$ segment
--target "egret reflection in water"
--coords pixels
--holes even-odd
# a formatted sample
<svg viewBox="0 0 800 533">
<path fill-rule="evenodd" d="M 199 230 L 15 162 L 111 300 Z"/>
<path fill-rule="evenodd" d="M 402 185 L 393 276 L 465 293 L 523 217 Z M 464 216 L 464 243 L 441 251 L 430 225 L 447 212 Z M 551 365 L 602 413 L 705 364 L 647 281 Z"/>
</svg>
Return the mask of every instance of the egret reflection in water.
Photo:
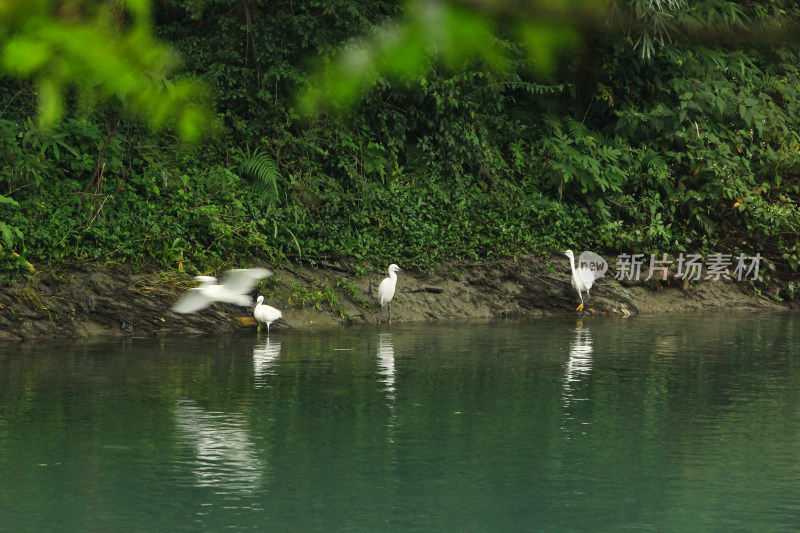
<svg viewBox="0 0 800 533">
<path fill-rule="evenodd" d="M 582 321 L 578 321 L 573 339 L 570 344 L 569 355 L 565 370 L 564 383 L 565 392 L 570 391 L 573 385 L 585 378 L 591 372 L 592 366 L 592 339 L 589 327 L 584 327 Z"/>
<path fill-rule="evenodd" d="M 584 326 L 582 321 L 577 322 L 573 338 L 569 346 L 569 358 L 565 364 L 564 372 L 562 397 L 566 420 L 573 420 L 577 418 L 575 411 L 575 403 L 589 400 L 587 395 L 581 393 L 581 383 L 585 384 L 592 370 L 592 354 L 593 350 L 591 333 L 589 328 Z"/>
<path fill-rule="evenodd" d="M 379 373 L 383 377 L 382 381 L 384 385 L 384 389 L 388 400 L 392 401 L 395 397 L 395 357 L 391 333 L 380 333 L 379 337 L 377 355 L 378 355 Z"/>
<path fill-rule="evenodd" d="M 258 388 L 265 386 L 265 380 L 268 375 L 274 374 L 273 366 L 280 355 L 281 349 L 281 341 L 271 341 L 268 339 L 263 343 L 255 345 L 253 349 L 253 362 L 255 381 L 255 386 Z"/>
<path fill-rule="evenodd" d="M 387 424 L 388 438 L 390 442 L 394 442 L 393 434 L 396 422 L 396 416 L 395 407 L 396 399 L 395 382 L 396 378 L 395 371 L 395 355 L 391 333 L 381 333 L 379 336 L 377 352 L 378 364 L 378 374 L 384 386 L 384 392 L 389 411 L 388 415 Z"/>
<path fill-rule="evenodd" d="M 247 421 L 241 413 L 210 412 L 200 407 L 190 400 L 180 400 L 174 409 L 178 431 L 194 448 L 195 456 L 192 467 L 197 486 L 248 492 L 255 490 L 261 485 L 266 465 L 258 457 L 247 427 Z"/>
</svg>

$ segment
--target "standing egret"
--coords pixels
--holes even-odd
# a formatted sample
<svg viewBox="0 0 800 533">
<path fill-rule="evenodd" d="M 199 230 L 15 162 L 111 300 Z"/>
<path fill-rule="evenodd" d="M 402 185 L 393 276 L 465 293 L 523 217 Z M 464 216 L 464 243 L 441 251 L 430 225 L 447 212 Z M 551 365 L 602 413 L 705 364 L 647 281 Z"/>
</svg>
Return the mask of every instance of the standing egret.
<svg viewBox="0 0 800 533">
<path fill-rule="evenodd" d="M 395 291 L 397 280 L 396 272 L 403 271 L 395 264 L 391 264 L 388 268 L 389 277 L 383 279 L 379 285 L 378 290 L 379 301 L 381 306 L 381 311 L 379 321 L 380 322 L 382 318 L 384 305 L 387 307 L 388 315 L 388 323 L 391 323 L 390 303 L 393 298 Z"/>
<path fill-rule="evenodd" d="M 282 317 L 281 311 L 275 308 L 265 304 L 263 304 L 264 298 L 261 294 L 257 299 L 257 303 L 253 312 L 254 317 L 258 324 L 257 329 L 259 333 L 262 323 L 267 323 L 268 335 L 269 335 L 270 324 L 278 320 Z"/>
<path fill-rule="evenodd" d="M 589 292 L 591 288 L 594 280 L 594 273 L 588 269 L 576 269 L 575 264 L 575 260 L 573 251 L 568 249 L 568 250 L 561 252 L 569 258 L 572 273 L 571 282 L 572 285 L 578 293 L 581 302 L 576 310 L 581 312 L 584 308 L 584 304 L 582 296 L 584 290 L 587 294 L 587 301 L 590 297 Z"/>
<path fill-rule="evenodd" d="M 234 269 L 224 272 L 221 283 L 217 283 L 217 278 L 210 276 L 195 276 L 196 280 L 203 284 L 199 287 L 188 289 L 180 299 L 172 306 L 172 311 L 179 313 L 191 313 L 199 311 L 216 302 L 230 303 L 246 307 L 253 303 L 250 294 L 256 286 L 259 279 L 272 275 L 272 271 L 264 268 L 255 268 L 253 269 Z"/>
</svg>

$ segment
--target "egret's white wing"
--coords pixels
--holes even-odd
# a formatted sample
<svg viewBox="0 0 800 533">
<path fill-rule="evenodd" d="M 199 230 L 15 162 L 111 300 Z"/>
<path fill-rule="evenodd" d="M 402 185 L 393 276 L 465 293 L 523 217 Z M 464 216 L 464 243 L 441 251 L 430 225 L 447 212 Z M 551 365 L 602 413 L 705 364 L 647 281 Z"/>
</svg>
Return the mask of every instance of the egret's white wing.
<svg viewBox="0 0 800 533">
<path fill-rule="evenodd" d="M 227 271 L 223 276 L 221 282 L 225 289 L 233 293 L 238 294 L 248 293 L 254 289 L 259 279 L 271 276 L 273 271 L 263 268 L 256 268 L 252 269 L 235 269 Z"/>
<path fill-rule="evenodd" d="M 196 312 L 209 306 L 212 302 L 202 294 L 200 288 L 193 288 L 187 290 L 179 300 L 172 306 L 171 310 L 178 313 L 183 313 L 183 314 Z"/>
<path fill-rule="evenodd" d="M 587 289 L 591 289 L 593 282 L 603 276 L 603 272 L 598 271 L 586 268 L 582 268 L 577 270 L 577 274 Z"/>
<path fill-rule="evenodd" d="M 277 320 L 282 317 L 281 311 L 275 308 L 265 304 L 260 304 L 254 311 L 254 318 L 261 322 L 269 323 L 273 322 Z"/>
<path fill-rule="evenodd" d="M 594 281 L 604 276 L 607 271 L 608 267 L 607 261 L 597 254 L 589 251 L 582 252 L 578 261 L 578 273 L 582 281 L 590 287 Z"/>
<path fill-rule="evenodd" d="M 382 306 L 391 301 L 394 295 L 395 289 L 395 284 L 391 278 L 384 278 L 379 285 L 378 290 L 380 305 Z"/>
</svg>

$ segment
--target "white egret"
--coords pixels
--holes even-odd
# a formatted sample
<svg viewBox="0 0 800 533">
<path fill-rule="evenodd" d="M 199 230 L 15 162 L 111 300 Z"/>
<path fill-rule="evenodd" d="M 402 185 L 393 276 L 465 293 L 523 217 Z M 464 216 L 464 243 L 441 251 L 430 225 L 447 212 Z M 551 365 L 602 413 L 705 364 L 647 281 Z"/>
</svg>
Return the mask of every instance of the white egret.
<svg viewBox="0 0 800 533">
<path fill-rule="evenodd" d="M 397 280 L 396 272 L 403 271 L 395 264 L 391 264 L 388 268 L 389 277 L 383 279 L 379 285 L 378 290 L 379 301 L 381 308 L 379 323 L 382 318 L 384 305 L 387 307 L 388 315 L 388 323 L 391 323 L 390 303 L 393 298 L 395 291 Z"/>
<path fill-rule="evenodd" d="M 253 312 L 253 315 L 258 324 L 257 329 L 259 333 L 262 323 L 267 323 L 268 335 L 269 335 L 270 324 L 278 320 L 282 317 L 281 311 L 263 303 L 264 299 L 263 295 L 259 295 L 257 299 L 257 303 Z"/>
<path fill-rule="evenodd" d="M 572 273 L 571 282 L 572 285 L 578 293 L 581 302 L 576 310 L 581 312 L 584 308 L 584 302 L 582 296 L 582 292 L 586 291 L 587 297 L 587 301 L 590 297 L 589 292 L 593 284 L 594 278 L 594 273 L 588 269 L 576 269 L 574 255 L 573 251 L 568 249 L 560 253 L 566 255 L 569 259 Z"/>
<path fill-rule="evenodd" d="M 256 286 L 258 280 L 273 275 L 271 270 L 263 268 L 254 268 L 252 269 L 233 269 L 224 273 L 220 283 L 217 283 L 217 278 L 210 276 L 195 276 L 196 280 L 203 284 L 199 287 L 188 289 L 180 299 L 172 306 L 172 311 L 179 313 L 191 313 L 199 311 L 216 302 L 230 303 L 246 307 L 252 304 L 252 298 L 250 294 Z"/>
</svg>

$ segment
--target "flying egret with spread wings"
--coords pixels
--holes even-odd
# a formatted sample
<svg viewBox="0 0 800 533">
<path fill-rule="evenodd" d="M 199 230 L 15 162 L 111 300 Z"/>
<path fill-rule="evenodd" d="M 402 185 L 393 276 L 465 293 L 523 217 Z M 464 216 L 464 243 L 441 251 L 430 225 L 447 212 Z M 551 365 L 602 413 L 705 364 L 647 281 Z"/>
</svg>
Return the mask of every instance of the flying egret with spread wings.
<svg viewBox="0 0 800 533">
<path fill-rule="evenodd" d="M 250 294 L 255 288 L 259 280 L 272 275 L 272 271 L 265 268 L 255 268 L 251 269 L 233 269 L 224 273 L 219 284 L 214 276 L 195 276 L 196 280 L 201 282 L 201 286 L 187 290 L 179 300 L 172 306 L 172 311 L 185 314 L 200 311 L 215 302 L 229 303 L 245 307 L 252 305 L 252 298 Z"/>
</svg>

